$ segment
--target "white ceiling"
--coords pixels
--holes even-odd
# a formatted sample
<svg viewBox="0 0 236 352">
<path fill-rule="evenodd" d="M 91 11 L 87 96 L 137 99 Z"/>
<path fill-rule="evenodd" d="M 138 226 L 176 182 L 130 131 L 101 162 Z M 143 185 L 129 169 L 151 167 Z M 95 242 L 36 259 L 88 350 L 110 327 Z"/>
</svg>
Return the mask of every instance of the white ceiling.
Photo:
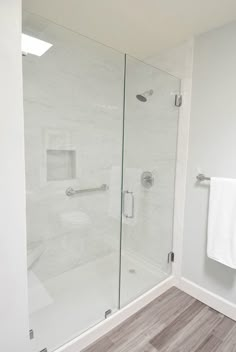
<svg viewBox="0 0 236 352">
<path fill-rule="evenodd" d="M 236 0 L 115 0 L 23 0 L 23 8 L 31 12 L 42 16 L 52 21 L 114 48 L 120 51 L 125 52 L 142 59 L 152 56 L 164 49 L 174 46 L 192 36 L 222 25 L 236 19 Z"/>
</svg>

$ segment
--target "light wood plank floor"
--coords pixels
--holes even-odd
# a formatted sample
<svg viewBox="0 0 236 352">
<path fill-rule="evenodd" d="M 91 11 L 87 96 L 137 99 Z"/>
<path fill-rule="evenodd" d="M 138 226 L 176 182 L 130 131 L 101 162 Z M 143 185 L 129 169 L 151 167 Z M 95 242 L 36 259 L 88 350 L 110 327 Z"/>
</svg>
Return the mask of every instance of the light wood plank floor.
<svg viewBox="0 0 236 352">
<path fill-rule="evenodd" d="M 173 287 L 127 320 L 119 326 L 87 348 L 81 352 L 236 352 L 236 322 L 228 318 L 174 287 Z"/>
</svg>

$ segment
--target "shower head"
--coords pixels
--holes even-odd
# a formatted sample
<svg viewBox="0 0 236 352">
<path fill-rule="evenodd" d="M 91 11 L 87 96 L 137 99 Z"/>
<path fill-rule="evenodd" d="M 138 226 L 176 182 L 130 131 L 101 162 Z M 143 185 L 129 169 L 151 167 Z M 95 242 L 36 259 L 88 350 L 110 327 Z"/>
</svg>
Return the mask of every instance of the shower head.
<svg viewBox="0 0 236 352">
<path fill-rule="evenodd" d="M 147 97 L 151 96 L 151 94 L 152 96 L 154 92 L 151 88 L 150 90 L 148 90 L 141 94 L 136 95 L 136 97 L 139 101 L 144 102 L 148 101 L 147 100 Z"/>
<path fill-rule="evenodd" d="M 147 98 L 143 95 L 139 94 L 137 95 L 136 96 L 136 97 L 139 101 L 144 102 L 148 101 L 147 100 Z"/>
</svg>

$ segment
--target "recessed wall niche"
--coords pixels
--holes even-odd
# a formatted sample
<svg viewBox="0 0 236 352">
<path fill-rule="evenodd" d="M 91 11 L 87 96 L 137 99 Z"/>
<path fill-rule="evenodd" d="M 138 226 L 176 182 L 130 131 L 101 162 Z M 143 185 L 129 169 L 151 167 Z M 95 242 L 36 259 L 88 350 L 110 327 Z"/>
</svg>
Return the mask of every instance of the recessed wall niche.
<svg viewBox="0 0 236 352">
<path fill-rule="evenodd" d="M 47 155 L 47 181 L 56 181 L 72 179 L 76 178 L 76 154 L 75 150 L 65 150 L 47 149 L 46 153 Z"/>
</svg>

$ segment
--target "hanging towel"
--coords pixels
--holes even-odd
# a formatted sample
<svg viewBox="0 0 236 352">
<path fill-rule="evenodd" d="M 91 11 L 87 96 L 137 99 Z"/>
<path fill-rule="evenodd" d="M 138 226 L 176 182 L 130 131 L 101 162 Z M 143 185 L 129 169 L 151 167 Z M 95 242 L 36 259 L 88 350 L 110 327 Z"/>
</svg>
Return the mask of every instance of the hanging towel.
<svg viewBox="0 0 236 352">
<path fill-rule="evenodd" d="M 236 269 L 236 179 L 211 178 L 209 207 L 208 230 L 207 253 L 208 257 L 232 268 Z"/>
</svg>

